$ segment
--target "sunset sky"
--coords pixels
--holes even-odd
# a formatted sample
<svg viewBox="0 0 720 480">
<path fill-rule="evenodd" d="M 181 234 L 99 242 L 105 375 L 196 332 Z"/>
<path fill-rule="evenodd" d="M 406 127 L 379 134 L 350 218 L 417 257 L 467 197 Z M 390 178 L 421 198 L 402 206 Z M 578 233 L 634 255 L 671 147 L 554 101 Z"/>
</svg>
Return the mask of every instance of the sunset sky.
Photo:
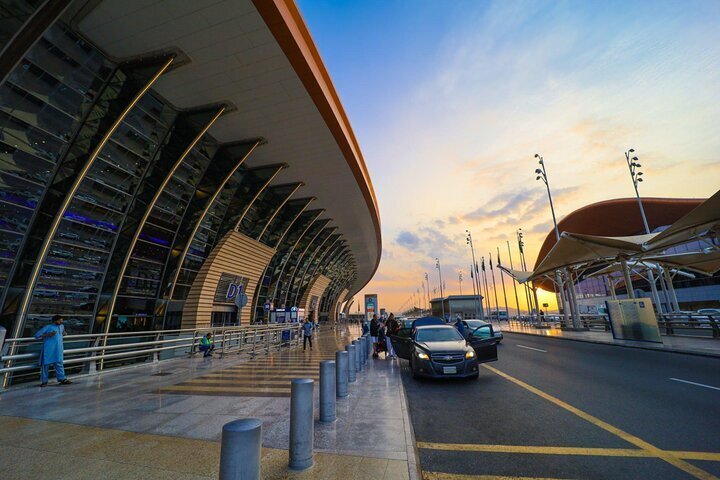
<svg viewBox="0 0 720 480">
<path fill-rule="evenodd" d="M 379 202 L 383 236 L 383 256 L 378 272 L 362 293 L 378 293 L 380 307 L 397 312 L 429 273 L 431 288 L 439 287 L 434 257 L 441 259 L 448 294 L 458 294 L 458 270 L 464 271 L 463 293 L 470 293 L 470 252 L 465 243 L 465 229 L 472 231 L 478 256 L 500 249 L 506 263 L 508 239 L 517 263 L 516 228 L 525 230 L 527 259 L 532 269 L 539 247 L 552 225 L 544 185 L 535 181 L 535 152 L 544 156 L 559 218 L 588 203 L 633 195 L 623 152 L 632 146 L 644 167 L 643 195 L 663 197 L 707 197 L 720 188 L 720 1 L 595 2 L 487 1 L 298 0 L 299 6 L 332 77 L 362 149 Z"/>
</svg>

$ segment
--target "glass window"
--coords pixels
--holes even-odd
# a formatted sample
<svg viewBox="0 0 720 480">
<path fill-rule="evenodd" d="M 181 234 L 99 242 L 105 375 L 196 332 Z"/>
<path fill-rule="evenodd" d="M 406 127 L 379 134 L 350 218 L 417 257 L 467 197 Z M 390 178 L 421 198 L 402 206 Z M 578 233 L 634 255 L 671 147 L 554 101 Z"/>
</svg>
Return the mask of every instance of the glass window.
<svg viewBox="0 0 720 480">
<path fill-rule="evenodd" d="M 41 186 L 11 175 L 0 172 L 0 200 L 17 205 L 33 209 L 36 207 L 43 190 Z"/>
<path fill-rule="evenodd" d="M 33 212 L 32 210 L 0 201 L 0 230 L 6 230 L 12 232 L 24 233 L 27 229 Z"/>
</svg>

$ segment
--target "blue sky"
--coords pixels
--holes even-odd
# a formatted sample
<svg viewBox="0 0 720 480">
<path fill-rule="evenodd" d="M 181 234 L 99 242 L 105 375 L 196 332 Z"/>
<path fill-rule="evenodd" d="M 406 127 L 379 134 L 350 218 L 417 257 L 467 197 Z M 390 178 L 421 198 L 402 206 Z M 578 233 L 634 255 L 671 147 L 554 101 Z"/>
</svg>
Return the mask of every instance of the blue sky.
<svg viewBox="0 0 720 480">
<path fill-rule="evenodd" d="M 379 293 L 381 305 L 397 310 L 419 286 L 427 270 L 436 289 L 434 258 L 440 256 L 449 293 L 458 292 L 457 272 L 469 268 L 469 254 L 464 241 L 464 230 L 472 230 L 479 252 L 489 252 L 513 239 L 517 227 L 526 230 L 530 264 L 551 225 L 542 185 L 534 181 L 534 153 L 545 156 L 559 216 L 596 201 L 632 195 L 632 187 L 624 167 L 623 151 L 634 146 L 645 168 L 644 196 L 707 197 L 720 188 L 720 139 L 717 133 L 720 115 L 720 1 L 603 2 L 423 1 L 347 1 L 301 0 L 297 3 L 322 55 L 360 143 L 378 196 L 383 226 L 383 259 L 378 273 L 366 290 Z"/>
</svg>

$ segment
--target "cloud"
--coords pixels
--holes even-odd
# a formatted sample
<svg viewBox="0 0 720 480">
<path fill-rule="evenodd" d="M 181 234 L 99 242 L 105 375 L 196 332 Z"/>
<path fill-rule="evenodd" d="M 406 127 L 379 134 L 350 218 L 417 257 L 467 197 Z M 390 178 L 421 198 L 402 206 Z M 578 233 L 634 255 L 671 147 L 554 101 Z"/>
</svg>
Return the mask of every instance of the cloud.
<svg viewBox="0 0 720 480">
<path fill-rule="evenodd" d="M 420 238 L 416 235 L 411 232 L 407 231 L 403 231 L 396 237 L 396 243 L 402 247 L 414 249 L 420 244 Z"/>
</svg>

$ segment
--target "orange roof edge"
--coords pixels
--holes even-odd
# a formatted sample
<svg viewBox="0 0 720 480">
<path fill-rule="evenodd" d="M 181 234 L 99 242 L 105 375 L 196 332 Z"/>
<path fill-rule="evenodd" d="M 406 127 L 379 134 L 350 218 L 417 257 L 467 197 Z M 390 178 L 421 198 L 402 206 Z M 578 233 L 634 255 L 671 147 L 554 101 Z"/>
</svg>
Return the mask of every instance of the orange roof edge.
<svg viewBox="0 0 720 480">
<path fill-rule="evenodd" d="M 378 250 L 373 276 L 379 265 L 382 249 L 379 209 L 368 171 L 358 143 L 331 79 L 317 48 L 299 10 L 293 0 L 253 0 L 253 3 L 298 75 L 339 145 L 368 205 L 375 228 Z"/>
</svg>

